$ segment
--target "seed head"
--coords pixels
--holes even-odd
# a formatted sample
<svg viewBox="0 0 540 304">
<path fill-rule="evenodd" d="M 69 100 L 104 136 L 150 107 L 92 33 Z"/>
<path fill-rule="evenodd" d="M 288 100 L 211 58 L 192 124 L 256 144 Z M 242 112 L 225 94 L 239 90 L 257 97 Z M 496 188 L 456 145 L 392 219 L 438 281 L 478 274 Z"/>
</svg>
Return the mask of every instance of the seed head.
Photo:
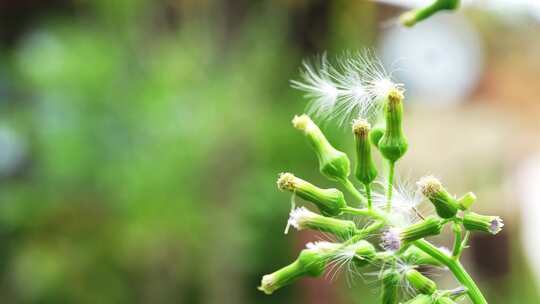
<svg viewBox="0 0 540 304">
<path fill-rule="evenodd" d="M 442 185 L 438 179 L 433 176 L 425 176 L 420 179 L 417 183 L 418 186 L 420 191 L 427 197 L 431 197 L 435 194 L 439 193 L 443 189 Z"/>
<path fill-rule="evenodd" d="M 315 213 L 308 210 L 308 209 L 304 207 L 301 207 L 294 209 L 290 212 L 289 217 L 288 224 L 296 228 L 297 230 L 301 230 L 307 228 L 305 224 L 311 219 L 312 219 L 319 216 L 319 215 Z"/>
<path fill-rule="evenodd" d="M 354 53 L 348 52 L 337 58 L 334 66 L 330 64 L 325 55 L 321 56 L 314 65 L 304 62 L 302 68 L 301 81 L 291 80 L 292 87 L 306 92 L 305 97 L 309 99 L 308 113 L 320 118 L 329 120 L 336 119 L 340 125 L 352 118 L 360 116 L 368 117 L 380 108 L 380 102 L 395 90 L 401 91 L 401 85 L 393 82 L 390 73 L 386 72 L 380 60 L 368 51 Z"/>
<path fill-rule="evenodd" d="M 371 128 L 370 124 L 367 120 L 363 119 L 357 119 L 353 121 L 353 123 L 352 127 L 353 133 L 362 138 L 367 137 Z"/>
<path fill-rule="evenodd" d="M 303 114 L 299 116 L 295 115 L 292 121 L 293 126 L 297 129 L 302 131 L 306 132 L 309 127 L 313 124 L 313 122 L 309 117 L 308 115 L 304 114 Z"/>
<path fill-rule="evenodd" d="M 282 191 L 286 190 L 293 191 L 295 190 L 296 186 L 295 180 L 296 178 L 293 174 L 289 173 L 280 173 L 277 182 L 278 189 L 282 190 Z"/>
</svg>

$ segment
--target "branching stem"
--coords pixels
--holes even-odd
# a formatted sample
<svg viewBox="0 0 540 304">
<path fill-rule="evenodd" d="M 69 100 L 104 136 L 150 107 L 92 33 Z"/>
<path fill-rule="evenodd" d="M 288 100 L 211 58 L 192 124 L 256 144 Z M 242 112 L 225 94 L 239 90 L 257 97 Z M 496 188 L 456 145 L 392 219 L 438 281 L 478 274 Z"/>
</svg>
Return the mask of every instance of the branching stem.
<svg viewBox="0 0 540 304">
<path fill-rule="evenodd" d="M 365 205 L 367 204 L 367 200 L 356 188 L 349 179 L 342 179 L 344 180 L 340 180 L 341 185 L 357 200 L 359 201 L 361 205 Z"/>
<path fill-rule="evenodd" d="M 414 242 L 414 245 L 437 260 L 441 263 L 448 267 L 449 270 L 453 273 L 455 277 L 463 286 L 467 288 L 467 293 L 473 304 L 487 304 L 487 301 L 474 281 L 467 272 L 458 260 L 452 258 L 430 243 L 422 239 Z"/>
</svg>

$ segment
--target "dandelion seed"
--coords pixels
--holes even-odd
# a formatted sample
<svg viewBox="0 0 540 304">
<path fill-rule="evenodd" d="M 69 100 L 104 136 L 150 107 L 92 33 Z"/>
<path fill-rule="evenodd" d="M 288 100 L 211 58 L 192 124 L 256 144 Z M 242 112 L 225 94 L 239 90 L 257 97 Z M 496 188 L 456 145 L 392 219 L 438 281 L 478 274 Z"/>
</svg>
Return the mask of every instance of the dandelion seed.
<svg viewBox="0 0 540 304">
<path fill-rule="evenodd" d="M 391 74 L 386 71 L 381 62 L 375 55 L 368 51 L 362 52 L 346 53 L 337 58 L 335 67 L 331 65 L 324 54 L 314 66 L 304 61 L 301 77 L 302 81 L 291 81 L 293 87 L 306 92 L 305 97 L 309 99 L 308 109 L 309 113 L 324 119 L 337 120 L 339 125 L 343 125 L 347 121 L 359 117 L 369 117 L 381 107 L 382 102 L 390 92 L 397 90 L 402 92 L 402 85 L 392 81 Z"/>
<path fill-rule="evenodd" d="M 301 75 L 303 82 L 294 80 L 291 81 L 292 87 L 306 92 L 305 97 L 311 100 L 308 107 L 308 113 L 318 117 L 325 118 L 331 115 L 334 106 L 335 106 L 339 93 L 337 86 L 333 81 L 329 71 L 332 69 L 327 59 L 326 55 L 322 55 L 315 66 L 306 61 L 303 62 L 303 68 Z"/>
<path fill-rule="evenodd" d="M 422 203 L 423 198 L 420 192 L 415 188 L 414 184 L 406 180 L 398 180 L 393 188 L 392 211 L 389 216 L 389 221 L 393 226 L 402 228 L 408 226 L 421 219 L 417 207 Z M 386 193 L 386 185 L 382 183 L 377 182 L 377 185 L 382 189 L 372 192 L 372 198 L 374 206 L 381 208 L 385 207 L 387 202 Z"/>
</svg>

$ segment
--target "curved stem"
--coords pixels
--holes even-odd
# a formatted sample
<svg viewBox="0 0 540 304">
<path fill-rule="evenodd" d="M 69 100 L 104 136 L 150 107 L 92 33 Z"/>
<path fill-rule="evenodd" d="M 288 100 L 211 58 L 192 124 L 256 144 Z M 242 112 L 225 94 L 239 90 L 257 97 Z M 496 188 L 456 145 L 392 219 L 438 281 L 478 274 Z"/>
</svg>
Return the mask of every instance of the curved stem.
<svg viewBox="0 0 540 304">
<path fill-rule="evenodd" d="M 392 201 L 393 189 L 393 185 L 395 166 L 395 162 L 390 160 L 389 165 L 389 171 L 387 187 L 387 203 L 386 208 L 389 213 L 391 211 Z"/>
<path fill-rule="evenodd" d="M 467 272 L 458 260 L 453 259 L 439 249 L 423 239 L 413 242 L 414 245 L 440 262 L 449 268 L 449 270 L 453 273 L 455 277 L 463 286 L 467 288 L 467 292 L 469 297 L 474 304 L 487 304 L 487 301 L 474 281 Z"/>
<path fill-rule="evenodd" d="M 354 243 L 360 240 L 364 239 L 369 236 L 376 231 L 380 229 L 385 226 L 385 221 L 381 220 L 378 220 L 365 228 L 357 231 L 357 234 L 356 234 L 348 240 L 342 244 L 346 245 Z"/>
<path fill-rule="evenodd" d="M 452 228 L 455 237 L 454 240 L 454 244 L 453 248 L 452 255 L 454 258 L 458 258 L 460 256 L 462 249 L 462 244 L 463 246 L 462 239 L 463 239 L 462 230 L 460 224 L 454 222 Z"/>
<path fill-rule="evenodd" d="M 345 179 L 340 181 L 344 188 L 352 195 L 353 195 L 356 200 L 360 201 L 361 205 L 365 205 L 367 204 L 367 200 L 366 199 L 356 188 L 351 182 L 349 179 Z"/>
</svg>

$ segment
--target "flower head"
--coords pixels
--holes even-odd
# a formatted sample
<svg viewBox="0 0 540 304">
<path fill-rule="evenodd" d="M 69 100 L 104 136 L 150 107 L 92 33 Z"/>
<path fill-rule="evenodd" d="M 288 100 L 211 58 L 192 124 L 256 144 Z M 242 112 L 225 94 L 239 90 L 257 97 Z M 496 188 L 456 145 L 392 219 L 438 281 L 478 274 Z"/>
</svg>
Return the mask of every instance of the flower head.
<svg viewBox="0 0 540 304">
<path fill-rule="evenodd" d="M 292 226 L 298 230 L 306 229 L 307 227 L 306 225 L 310 220 L 315 218 L 319 216 L 319 215 L 311 211 L 304 207 L 301 207 L 294 209 L 290 212 L 289 216 L 288 225 Z"/>
<path fill-rule="evenodd" d="M 468 230 L 477 231 L 481 231 L 493 234 L 494 235 L 501 231 L 504 225 L 503 220 L 498 216 L 488 216 L 479 214 L 472 212 L 466 212 L 463 217 L 463 223 L 464 227 Z"/>
<path fill-rule="evenodd" d="M 402 243 L 400 234 L 401 230 L 397 228 L 391 228 L 382 233 L 380 246 L 385 250 L 394 252 L 399 250 L 401 247 Z"/>
<path fill-rule="evenodd" d="M 425 176 L 420 179 L 417 183 L 418 186 L 420 191 L 428 198 L 433 196 L 440 192 L 443 188 L 441 183 L 438 179 L 433 176 L 429 175 L 431 176 Z"/>
</svg>

